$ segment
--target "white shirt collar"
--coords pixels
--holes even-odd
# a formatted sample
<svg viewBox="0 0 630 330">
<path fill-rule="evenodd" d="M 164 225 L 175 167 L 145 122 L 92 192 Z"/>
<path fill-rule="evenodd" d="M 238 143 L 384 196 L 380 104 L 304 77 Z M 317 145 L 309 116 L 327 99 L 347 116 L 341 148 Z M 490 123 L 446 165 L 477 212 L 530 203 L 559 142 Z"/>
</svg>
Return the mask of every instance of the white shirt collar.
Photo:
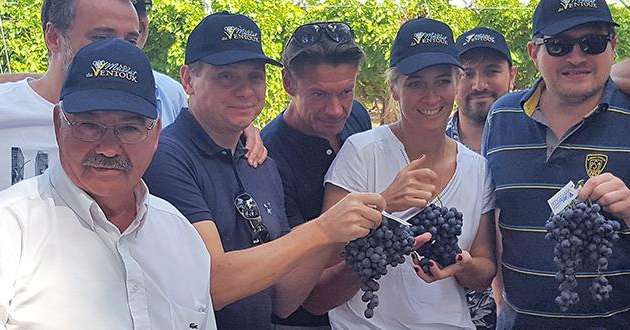
<svg viewBox="0 0 630 330">
<path fill-rule="evenodd" d="M 100 222 L 108 221 L 104 213 L 96 201 L 84 191 L 74 184 L 65 172 L 61 164 L 57 162 L 53 162 L 48 170 L 50 183 L 54 190 L 68 207 L 74 211 L 78 217 L 94 230 L 96 225 L 104 226 Z M 143 225 L 146 220 L 146 216 L 149 200 L 148 188 L 142 179 L 134 190 L 134 195 L 136 199 L 136 217 L 125 231 L 125 233 L 130 233 L 137 230 Z"/>
</svg>

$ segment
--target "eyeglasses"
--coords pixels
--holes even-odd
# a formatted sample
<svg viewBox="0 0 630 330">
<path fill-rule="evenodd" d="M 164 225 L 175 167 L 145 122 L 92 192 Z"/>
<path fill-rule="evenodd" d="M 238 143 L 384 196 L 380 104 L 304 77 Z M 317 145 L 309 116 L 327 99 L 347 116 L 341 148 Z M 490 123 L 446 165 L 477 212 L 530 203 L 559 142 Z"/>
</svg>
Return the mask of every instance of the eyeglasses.
<svg viewBox="0 0 630 330">
<path fill-rule="evenodd" d="M 612 35 L 587 35 L 582 37 L 573 39 L 564 39 L 549 37 L 536 40 L 534 44 L 539 45 L 544 44 L 549 55 L 556 57 L 564 56 L 572 52 L 575 44 L 578 44 L 580 48 L 585 54 L 594 55 L 603 53 L 607 49 L 608 42 L 612 40 Z"/>
<path fill-rule="evenodd" d="M 148 136 L 149 131 L 155 127 L 158 120 L 154 120 L 148 125 L 126 123 L 114 126 L 106 126 L 98 123 L 87 121 L 71 121 L 67 118 L 66 114 L 62 109 L 61 115 L 64 120 L 71 129 L 72 136 L 77 139 L 86 142 L 95 142 L 101 140 L 106 133 L 108 129 L 112 129 L 115 136 L 119 139 L 121 143 L 128 144 L 134 144 L 145 140 Z"/>
<path fill-rule="evenodd" d="M 350 26 L 343 22 L 314 22 L 316 23 L 311 23 L 300 26 L 295 30 L 288 43 L 294 42 L 298 47 L 306 47 L 315 44 L 320 41 L 323 35 L 327 35 L 329 39 L 341 44 L 352 41 L 354 34 Z"/>
<path fill-rule="evenodd" d="M 235 197 L 234 201 L 234 205 L 237 211 L 248 224 L 252 235 L 251 239 L 253 245 L 259 245 L 270 241 L 270 235 L 268 230 L 262 220 L 257 203 L 250 194 L 246 192 L 242 192 Z"/>
</svg>

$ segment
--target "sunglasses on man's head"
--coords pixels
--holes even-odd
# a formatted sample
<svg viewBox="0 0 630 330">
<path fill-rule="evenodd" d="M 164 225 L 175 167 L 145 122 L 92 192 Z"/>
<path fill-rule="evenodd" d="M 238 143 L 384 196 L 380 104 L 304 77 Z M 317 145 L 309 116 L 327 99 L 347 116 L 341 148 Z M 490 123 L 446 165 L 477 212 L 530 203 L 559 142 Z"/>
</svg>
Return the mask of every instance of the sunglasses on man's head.
<svg viewBox="0 0 630 330">
<path fill-rule="evenodd" d="M 341 44 L 350 42 L 353 38 L 353 32 L 350 26 L 343 22 L 318 22 L 316 23 L 310 23 L 298 27 L 293 34 L 289 42 L 293 42 L 300 47 L 306 47 L 315 44 L 321 40 L 321 38 L 325 35 L 331 40 Z"/>
<path fill-rule="evenodd" d="M 270 235 L 268 230 L 264 223 L 260 214 L 259 208 L 256 202 L 250 194 L 246 192 L 244 192 L 237 195 L 234 200 L 234 205 L 237 211 L 250 227 L 252 243 L 254 245 L 262 244 L 270 241 Z"/>
<path fill-rule="evenodd" d="M 608 34 L 606 35 L 598 35 L 594 34 L 592 35 L 587 35 L 579 38 L 571 39 L 567 39 L 551 37 L 542 38 L 535 41 L 535 45 L 542 45 L 544 44 L 548 54 L 555 57 L 563 56 L 569 54 L 573 49 L 575 44 L 578 44 L 580 48 L 585 54 L 594 55 L 603 53 L 607 49 L 608 42 L 612 40 L 612 36 Z"/>
</svg>

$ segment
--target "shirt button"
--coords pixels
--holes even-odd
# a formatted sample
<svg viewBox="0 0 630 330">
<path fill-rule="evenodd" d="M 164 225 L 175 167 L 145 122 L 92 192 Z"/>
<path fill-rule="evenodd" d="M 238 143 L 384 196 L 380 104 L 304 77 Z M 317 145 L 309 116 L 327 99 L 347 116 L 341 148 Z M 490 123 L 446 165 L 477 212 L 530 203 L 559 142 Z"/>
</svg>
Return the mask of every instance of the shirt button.
<svg viewBox="0 0 630 330">
<path fill-rule="evenodd" d="M 333 154 L 333 150 L 331 149 L 327 149 L 326 152 L 326 154 L 330 156 L 331 155 Z"/>
</svg>

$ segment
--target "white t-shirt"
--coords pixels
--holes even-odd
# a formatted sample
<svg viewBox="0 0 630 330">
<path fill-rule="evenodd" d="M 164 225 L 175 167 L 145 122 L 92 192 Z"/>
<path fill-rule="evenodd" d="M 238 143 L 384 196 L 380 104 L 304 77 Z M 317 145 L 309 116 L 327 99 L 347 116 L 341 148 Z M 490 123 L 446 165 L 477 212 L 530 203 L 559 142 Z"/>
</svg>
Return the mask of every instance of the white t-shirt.
<svg viewBox="0 0 630 330">
<path fill-rule="evenodd" d="M 52 110 L 55 106 L 43 98 L 33 90 L 28 83 L 30 78 L 15 82 L 0 84 L 0 191 L 22 180 L 42 173 L 57 156 L 57 148 L 52 120 Z"/>
<path fill-rule="evenodd" d="M 54 105 L 46 100 L 34 91 L 28 83 L 33 78 L 29 78 L 15 82 L 0 84 L 0 191 L 22 180 L 41 174 L 53 161 L 57 161 L 57 149 L 52 114 Z M 162 128 L 173 122 L 183 107 L 187 107 L 187 99 L 182 86 L 171 78 L 154 70 L 158 108 L 162 121 Z"/>
<path fill-rule="evenodd" d="M 101 330 L 122 329 L 216 329 L 214 313 L 209 291 L 210 257 L 198 233 L 182 214 L 167 202 L 149 194 L 143 182 L 134 192 L 136 198 L 137 216 L 123 234 L 108 220 L 99 205 L 87 194 L 75 186 L 58 164 L 53 164 L 43 175 L 25 180 L 0 193 L 0 329 L 62 330 L 85 329 Z"/>
<path fill-rule="evenodd" d="M 394 268 L 388 268 L 388 274 L 379 280 L 380 290 L 376 293 L 379 297 L 379 305 L 374 312 L 374 317 L 366 319 L 363 314 L 367 304 L 361 300 L 362 290 L 348 301 L 329 312 L 330 321 L 333 329 L 446 329 L 465 328 L 474 329 L 465 298 L 465 291 L 452 277 L 429 284 L 420 279 L 413 269 L 411 259 L 407 256 L 407 263 Z M 325 183 L 333 184 L 351 192 L 382 192 L 389 186 L 400 170 L 410 163 L 402 144 L 388 126 L 381 126 L 369 131 L 353 135 L 346 141 L 326 174 Z M 454 207 L 464 214 L 464 223 L 458 245 L 463 249 L 469 250 L 476 234 L 481 214 L 491 211 L 494 207 L 493 190 L 485 159 L 458 142 L 457 163 L 455 174 L 439 196 L 445 207 Z M 406 219 L 417 213 L 418 209 L 396 213 Z"/>
</svg>

